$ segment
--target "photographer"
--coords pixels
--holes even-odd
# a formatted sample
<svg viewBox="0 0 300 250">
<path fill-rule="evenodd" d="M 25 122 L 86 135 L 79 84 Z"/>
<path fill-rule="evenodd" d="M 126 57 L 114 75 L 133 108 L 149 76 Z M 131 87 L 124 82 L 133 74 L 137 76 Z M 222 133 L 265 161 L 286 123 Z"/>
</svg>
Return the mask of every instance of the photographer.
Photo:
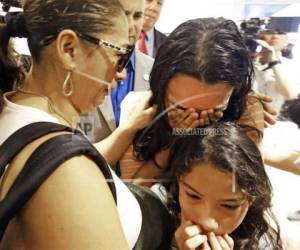
<svg viewBox="0 0 300 250">
<path fill-rule="evenodd" d="M 274 32 L 270 33 L 263 33 L 259 35 L 259 39 L 256 40 L 257 44 L 262 47 L 261 51 L 255 55 L 254 61 L 255 75 L 255 80 L 254 89 L 259 92 L 271 96 L 273 100 L 272 104 L 274 109 L 279 113 L 283 104 L 286 100 L 290 100 L 295 98 L 300 91 L 300 85 L 295 75 L 296 70 L 293 70 L 294 67 L 292 61 L 286 58 L 283 58 L 281 52 L 287 43 L 287 35 Z"/>
</svg>

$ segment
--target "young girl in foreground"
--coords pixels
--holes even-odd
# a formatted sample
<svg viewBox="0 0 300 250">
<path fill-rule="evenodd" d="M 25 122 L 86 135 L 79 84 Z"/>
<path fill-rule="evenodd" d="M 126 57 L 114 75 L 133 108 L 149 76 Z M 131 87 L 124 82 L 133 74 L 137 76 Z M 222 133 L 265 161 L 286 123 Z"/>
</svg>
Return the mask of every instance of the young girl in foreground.
<svg viewBox="0 0 300 250">
<path fill-rule="evenodd" d="M 205 136 L 188 136 L 178 139 L 172 148 L 170 163 L 164 174 L 162 179 L 170 179 L 172 182 L 162 182 L 168 194 L 168 206 L 174 217 L 177 227 L 175 235 L 177 248 L 181 250 L 190 249 L 210 249 L 215 250 L 240 249 L 267 249 L 282 249 L 277 222 L 270 211 L 272 193 L 270 181 L 266 174 L 260 153 L 256 146 L 247 136 L 241 128 L 228 123 L 221 123 L 205 128 Z M 275 223 L 276 228 L 271 227 L 270 222 Z"/>
</svg>

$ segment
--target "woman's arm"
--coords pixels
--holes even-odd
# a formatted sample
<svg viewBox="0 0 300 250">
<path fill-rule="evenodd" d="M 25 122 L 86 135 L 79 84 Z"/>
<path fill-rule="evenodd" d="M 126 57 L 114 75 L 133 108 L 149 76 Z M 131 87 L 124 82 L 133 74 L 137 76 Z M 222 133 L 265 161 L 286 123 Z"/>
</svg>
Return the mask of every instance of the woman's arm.
<svg viewBox="0 0 300 250">
<path fill-rule="evenodd" d="M 127 96 L 123 101 L 127 100 L 126 107 L 122 106 L 122 114 L 120 122 L 120 126 L 109 136 L 105 139 L 99 142 L 94 144 L 94 145 L 103 156 L 106 160 L 110 166 L 114 166 L 120 159 L 124 154 L 131 144 L 137 131 L 147 126 L 152 120 L 155 113 L 156 109 L 155 107 L 149 107 L 149 101 L 152 95 L 150 91 L 143 91 L 139 92 L 135 92 Z M 127 101 L 133 96 L 134 98 L 138 98 L 138 103 Z"/>
<path fill-rule="evenodd" d="M 297 175 L 300 175 L 300 151 L 295 151 L 289 150 L 291 151 L 285 150 L 287 151 L 281 151 L 269 149 L 265 149 L 264 152 L 264 156 L 265 164 L 269 165 L 273 167 L 278 168 L 282 170 L 291 172 Z"/>
<path fill-rule="evenodd" d="M 110 190 L 104 177 L 96 164 L 84 156 L 78 156 L 67 161 L 63 164 L 43 183 L 39 189 L 17 216 L 16 221 L 21 227 L 21 231 L 26 249 L 36 250 L 69 249 L 88 249 L 95 250 L 102 249 L 113 250 L 117 249 L 124 250 L 128 250 L 129 248 L 122 229 L 114 201 Z M 2 191 L 2 196 L 6 192 L 22 167 L 24 162 L 37 146 L 46 140 L 45 137 L 36 141 L 28 146 L 19 154 L 10 167 L 10 171 L 6 175 L 5 182 Z M 48 139 L 54 135 L 46 136 Z"/>
</svg>

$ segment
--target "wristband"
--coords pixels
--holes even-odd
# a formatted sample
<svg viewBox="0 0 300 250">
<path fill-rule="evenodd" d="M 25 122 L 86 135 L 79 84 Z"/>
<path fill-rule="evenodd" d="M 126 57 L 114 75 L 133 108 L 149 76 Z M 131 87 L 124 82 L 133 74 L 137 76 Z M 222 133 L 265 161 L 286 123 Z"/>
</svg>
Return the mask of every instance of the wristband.
<svg viewBox="0 0 300 250">
<path fill-rule="evenodd" d="M 278 64 L 281 64 L 281 61 L 280 60 L 277 60 L 270 62 L 266 68 L 261 71 L 265 71 L 272 68 L 274 66 Z"/>
</svg>

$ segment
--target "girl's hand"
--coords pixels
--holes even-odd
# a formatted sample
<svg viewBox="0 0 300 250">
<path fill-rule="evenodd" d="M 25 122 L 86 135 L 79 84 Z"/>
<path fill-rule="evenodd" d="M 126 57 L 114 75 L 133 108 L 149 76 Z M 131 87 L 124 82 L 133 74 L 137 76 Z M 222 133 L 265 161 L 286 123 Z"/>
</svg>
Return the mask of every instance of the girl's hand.
<svg viewBox="0 0 300 250">
<path fill-rule="evenodd" d="M 234 242 L 232 238 L 228 235 L 226 234 L 222 236 L 217 236 L 212 232 L 208 234 L 208 241 L 204 243 L 203 247 L 199 249 L 204 250 L 233 250 L 234 248 Z"/>
<path fill-rule="evenodd" d="M 200 113 L 195 111 L 195 109 L 189 109 L 183 110 L 179 108 L 174 108 L 168 112 L 169 121 L 169 125 L 173 128 L 186 129 L 192 129 L 197 127 L 202 126 L 208 125 L 215 121 L 219 120 L 223 115 L 223 111 L 215 111 L 214 109 L 206 110 L 201 111 Z"/>
<path fill-rule="evenodd" d="M 176 231 L 175 236 L 176 243 L 179 250 L 192 250 L 201 249 L 201 247 L 206 241 L 207 243 L 207 236 L 205 235 L 201 235 L 201 230 L 198 226 L 194 225 L 189 221 L 185 221 L 180 225 Z"/>
</svg>

